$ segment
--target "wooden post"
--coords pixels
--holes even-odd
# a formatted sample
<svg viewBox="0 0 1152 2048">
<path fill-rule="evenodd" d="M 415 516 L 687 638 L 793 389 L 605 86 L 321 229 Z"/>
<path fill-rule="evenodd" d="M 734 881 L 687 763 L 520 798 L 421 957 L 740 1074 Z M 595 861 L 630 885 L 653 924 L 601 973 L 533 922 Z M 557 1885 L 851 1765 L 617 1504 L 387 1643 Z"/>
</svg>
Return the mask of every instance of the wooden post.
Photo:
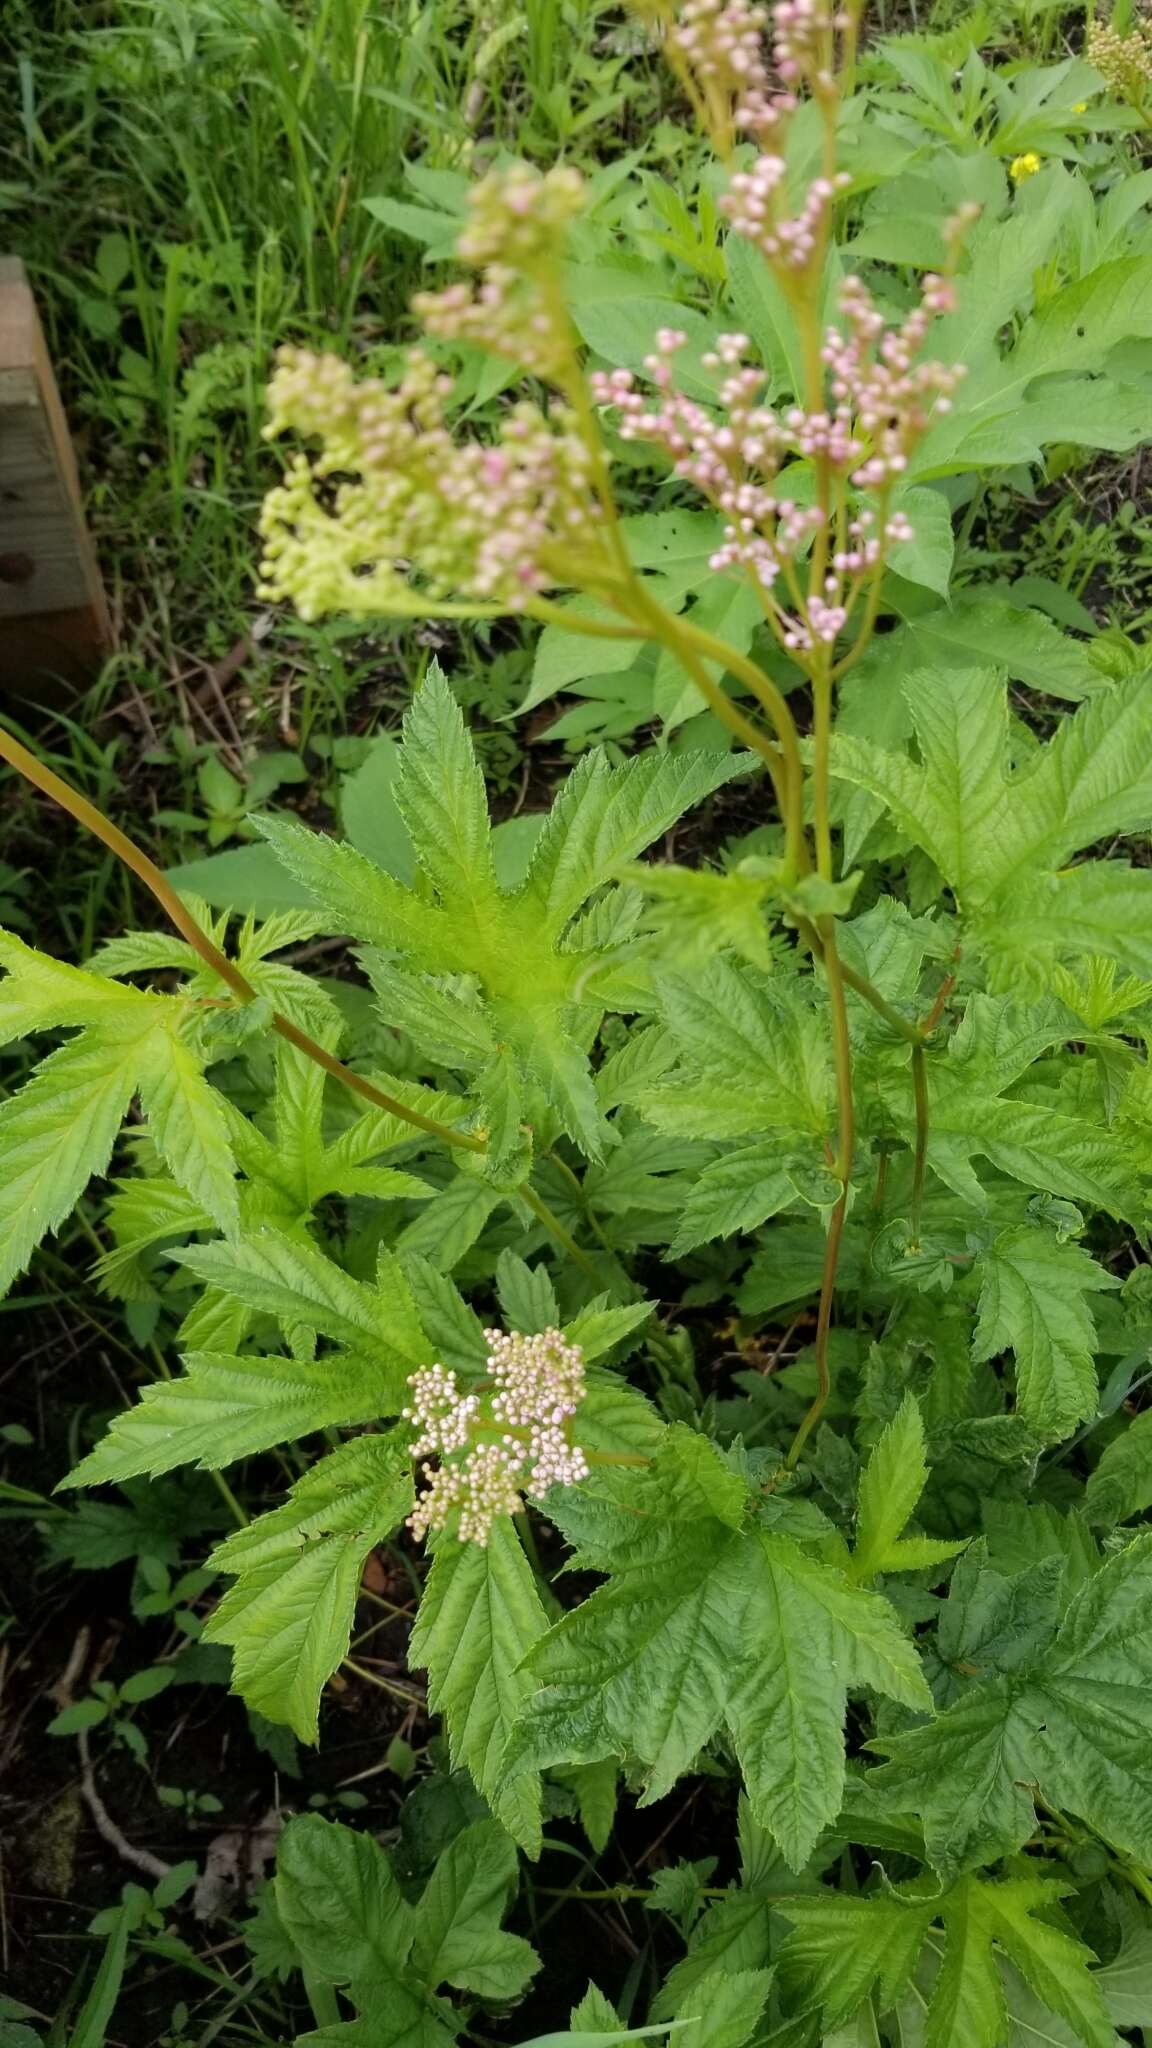
<svg viewBox="0 0 1152 2048">
<path fill-rule="evenodd" d="M 20 259 L 0 257 L 0 688 L 46 700 L 90 679 L 109 650 L 112 637 L 109 614 L 83 510 L 73 450 L 34 300 Z"/>
</svg>

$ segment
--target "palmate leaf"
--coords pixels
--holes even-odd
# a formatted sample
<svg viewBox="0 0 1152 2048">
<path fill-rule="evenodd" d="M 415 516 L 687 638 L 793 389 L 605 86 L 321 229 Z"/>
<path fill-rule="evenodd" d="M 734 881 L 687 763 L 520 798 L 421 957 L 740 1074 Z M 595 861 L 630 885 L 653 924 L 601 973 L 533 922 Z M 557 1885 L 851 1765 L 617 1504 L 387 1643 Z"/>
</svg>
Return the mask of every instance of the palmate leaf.
<svg viewBox="0 0 1152 2048">
<path fill-rule="evenodd" d="M 554 1627 L 527 1659 L 538 1690 L 526 1704 L 509 1753 L 516 1769 L 620 1756 L 645 1766 L 645 1802 L 663 1796 L 723 1724 L 732 1736 L 754 1812 L 795 1868 L 803 1863 L 821 1829 L 838 1810 L 843 1782 L 843 1726 L 846 1690 L 866 1685 L 911 1705 L 928 1703 L 917 1657 L 886 1600 L 851 1585 L 841 1573 L 809 1556 L 788 1537 L 744 1525 L 744 1486 L 705 1441 L 677 1428 L 644 1477 L 617 1499 L 610 1479 L 548 1507 L 584 1563 L 610 1572 L 609 1582 Z"/>
<path fill-rule="evenodd" d="M 1042 1435 L 1054 1441 L 1070 1434 L 1080 1422 L 1095 1413 L 1099 1394 L 1094 1358 L 1096 1331 L 1087 1298 L 1091 1293 L 1113 1289 L 1120 1283 L 1076 1244 L 1060 1241 L 1052 1232 L 1028 1225 L 1000 1233 L 980 1256 L 979 1311 L 972 1352 L 978 1362 L 1011 1347 L 1016 1359 L 1017 1411 Z"/>
<path fill-rule="evenodd" d="M 439 1858 L 422 1896 L 413 1904 L 403 1895 L 385 1852 L 368 1836 L 310 1814 L 290 1821 L 280 1844 L 276 1881 L 277 1911 L 309 1974 L 323 1982 L 345 1986 L 363 2018 L 301 2037 L 306 2042 L 371 2043 L 373 2048 L 447 2048 L 459 2030 L 459 2015 L 434 1994 L 442 1983 L 493 1999 L 516 1997 L 539 1966 L 530 1944 L 500 1927 L 516 1872 L 515 1850 L 497 1823 L 483 1820 L 461 1831 Z"/>
<path fill-rule="evenodd" d="M 1115 2048 L 1116 2039 L 1099 1986 L 1089 1969 L 1092 1952 L 1042 1915 L 1056 1907 L 1066 1887 L 1044 1878 L 1015 1878 L 991 1882 L 968 1877 L 939 1897 L 918 1896 L 908 1887 L 870 1898 L 826 1891 L 775 1903 L 793 1929 L 781 1950 L 781 1970 L 803 2006 L 820 2008 L 826 2027 L 841 2024 L 874 1992 L 880 2012 L 890 2011 L 908 1986 L 931 1928 L 939 1921 L 944 1929 L 943 1951 L 926 2012 L 924 2048 L 1000 2048 L 1007 2038 L 1009 2018 L 1002 1958 L 1007 1958 L 1047 2010 L 1063 2019 L 1086 2048 Z"/>
<path fill-rule="evenodd" d="M 1152 1639 L 1145 1622 L 1152 1593 L 1152 1537 L 1145 1536 L 1108 1561 L 1076 1594 L 1060 1627 L 1023 1648 L 1010 1635 L 1003 1650 L 986 1643 L 979 1665 L 980 1676 L 944 1714 L 927 1726 L 873 1743 L 893 1759 L 874 1775 L 876 1783 L 922 1814 L 929 1857 L 946 1876 L 1017 1848 L 1034 1826 L 1034 1789 L 1048 1805 L 1079 1815 L 1117 1848 L 1146 1860 L 1152 1851 Z"/>
<path fill-rule="evenodd" d="M 1139 828 L 1152 817 L 1152 701 L 1141 677 L 1135 677 L 1102 692 L 1061 723 L 1054 738 L 1016 773 L 1010 775 L 1007 703 L 1003 682 L 992 670 L 953 670 L 945 672 L 919 671 L 904 686 L 921 760 L 845 734 L 833 746 L 833 774 L 878 798 L 901 830 L 928 854 L 953 889 L 978 942 L 987 937 L 995 947 L 998 922 L 1028 919 L 1030 903 L 1018 893 L 1043 891 L 1046 924 L 1038 940 L 1053 958 L 1079 948 L 1083 925 L 1076 875 L 1061 874 L 1072 854 L 1104 836 Z M 1106 926 L 1093 950 L 1108 950 L 1111 941 L 1124 960 L 1123 933 Z M 1065 933 L 1061 919 L 1066 882 L 1071 926 Z M 1131 887 L 1131 871 L 1110 861 L 1103 868 L 1124 876 Z"/>
<path fill-rule="evenodd" d="M 406 1437 L 361 1436 L 340 1447 L 303 1476 L 283 1505 L 259 1517 L 214 1550 L 211 1568 L 236 1575 L 236 1583 L 221 1599 L 205 1627 L 204 1640 L 233 1647 L 233 1689 L 269 1720 L 288 1724 L 302 1741 L 316 1742 L 321 1689 L 346 1654 L 364 1562 L 373 1548 L 397 1528 L 411 1508 L 412 1488 Z"/>
<path fill-rule="evenodd" d="M 436 1549 L 410 1642 L 411 1662 L 428 1670 L 429 1705 L 444 1716 L 453 1764 L 465 1767 L 511 1835 L 532 1854 L 540 1852 L 541 1796 L 538 1775 L 528 1772 L 510 1778 L 503 1761 L 511 1728 L 535 1684 L 522 1668 L 525 1658 L 548 1625 L 536 1583 L 511 1523 L 502 1519 L 493 1526 L 487 1547 L 443 1539 Z"/>
<path fill-rule="evenodd" d="M 506 1163 L 516 1157 L 521 1122 L 560 1128 L 590 1157 L 600 1157 L 605 1137 L 586 1052 L 600 1015 L 610 1003 L 630 1009 L 646 999 L 647 983 L 597 981 L 598 969 L 612 966 L 623 937 L 613 914 L 572 925 L 575 915 L 689 807 L 750 766 L 750 758 L 715 754 L 639 755 L 614 768 L 600 755 L 588 755 L 560 794 L 537 840 L 527 877 L 516 888 L 501 888 L 493 861 L 483 781 L 459 707 L 439 670 L 432 669 L 407 716 L 396 795 L 411 835 L 417 874 L 411 889 L 351 849 L 286 820 L 268 821 L 266 834 L 288 869 L 337 927 L 389 957 L 369 960 L 383 1018 L 450 1065 L 481 1075 L 482 1120 L 495 1134 L 494 1155 Z M 469 995 L 459 993 L 461 977 L 468 977 Z"/>
</svg>

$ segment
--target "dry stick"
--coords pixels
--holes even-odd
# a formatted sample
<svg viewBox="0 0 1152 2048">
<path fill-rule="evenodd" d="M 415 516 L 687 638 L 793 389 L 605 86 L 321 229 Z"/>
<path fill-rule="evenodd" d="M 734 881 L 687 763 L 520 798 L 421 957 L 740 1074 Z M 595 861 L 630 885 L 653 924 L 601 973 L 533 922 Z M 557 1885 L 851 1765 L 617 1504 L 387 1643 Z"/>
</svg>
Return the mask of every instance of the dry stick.
<svg viewBox="0 0 1152 2048">
<path fill-rule="evenodd" d="M 108 1812 L 96 1788 L 87 1729 L 78 1730 L 78 1745 L 81 1763 L 81 1792 L 100 1837 L 127 1863 L 156 1881 L 168 1875 L 173 1866 L 145 1849 L 141 1849 L 129 1842 Z M 86 1627 L 79 1631 L 64 1671 L 51 1690 L 50 1696 L 61 1710 L 73 1704 L 73 1690 L 87 1660 L 91 1637 L 90 1630 Z"/>
</svg>

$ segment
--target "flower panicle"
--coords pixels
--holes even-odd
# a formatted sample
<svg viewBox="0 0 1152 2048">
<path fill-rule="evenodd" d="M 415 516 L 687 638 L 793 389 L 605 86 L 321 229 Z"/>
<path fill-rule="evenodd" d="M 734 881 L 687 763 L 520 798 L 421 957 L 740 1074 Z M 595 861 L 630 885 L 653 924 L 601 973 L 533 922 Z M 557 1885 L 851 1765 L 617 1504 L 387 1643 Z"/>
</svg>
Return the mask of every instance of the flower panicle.
<svg viewBox="0 0 1152 2048">
<path fill-rule="evenodd" d="M 1137 17 L 1125 33 L 1102 20 L 1094 19 L 1088 22 L 1084 55 L 1100 75 L 1109 89 L 1138 107 L 1142 106 L 1152 87 L 1152 22 Z"/>
<path fill-rule="evenodd" d="M 645 366 L 649 390 L 626 368 L 593 374 L 592 391 L 597 404 L 616 410 L 622 439 L 650 441 L 665 450 L 677 475 L 700 490 L 726 518 L 721 544 L 709 560 L 713 570 L 748 574 L 775 616 L 785 647 L 802 652 L 838 639 L 860 585 L 879 565 L 887 547 L 913 538 L 907 516 L 887 509 L 887 498 L 908 468 L 909 456 L 934 416 L 947 411 L 963 369 L 918 358 L 933 320 L 954 307 L 951 280 L 932 272 L 925 277 L 920 300 L 898 328 L 889 328 L 860 278 L 846 278 L 838 302 L 843 325 L 827 329 L 822 352 L 827 378 L 825 405 L 811 412 L 797 403 L 779 411 L 763 401 L 765 373 L 747 360 L 750 340 L 741 333 L 722 334 L 701 367 L 721 372 L 716 409 L 690 398 L 676 385 L 675 360 L 688 339 L 679 330 L 661 330 Z M 805 501 L 790 482 L 792 463 L 821 465 L 841 482 L 844 517 L 830 535 L 825 587 L 790 607 L 776 597 L 793 561 L 832 518 L 825 505 Z M 848 508 L 848 488 L 877 502 Z"/>
<path fill-rule="evenodd" d="M 292 348 L 281 351 L 270 391 L 272 435 L 289 428 L 321 442 L 319 452 L 294 458 L 281 485 L 268 494 L 262 511 L 262 594 L 291 600 L 306 619 L 328 612 L 418 614 L 463 592 L 482 603 L 513 612 L 557 579 L 548 563 L 562 560 L 574 545 L 595 547 L 597 510 L 589 450 L 562 404 L 545 413 L 528 399 L 509 409 L 492 444 L 454 438 L 445 415 L 452 382 L 420 349 L 410 352 L 399 384 L 390 389 L 376 378 L 357 382 L 339 359 Z"/>
<path fill-rule="evenodd" d="M 558 165 L 543 175 L 523 162 L 490 172 L 469 193 L 469 217 L 455 247 L 463 263 L 483 272 L 479 283 L 455 282 L 441 291 L 416 293 L 411 304 L 429 333 L 441 339 L 470 342 L 508 357 L 546 381 L 563 383 L 566 370 L 574 368 L 574 339 L 558 286 L 558 261 L 567 227 L 584 204 L 584 181 L 578 169 Z"/>
<path fill-rule="evenodd" d="M 673 63 L 688 79 L 723 140 L 727 131 L 760 139 L 779 134 L 796 106 L 799 88 L 807 88 L 815 97 L 832 97 L 836 91 L 835 66 L 837 40 L 853 31 L 854 19 L 850 9 L 830 7 L 825 0 L 781 0 L 770 8 L 753 0 L 683 0 L 678 8 L 667 6 L 655 10 L 664 19 L 666 46 Z"/>
<path fill-rule="evenodd" d="M 525 1492 L 540 1497 L 555 1485 L 575 1485 L 589 1475 L 585 1454 L 570 1438 L 570 1424 L 586 1392 L 583 1350 L 554 1328 L 531 1336 L 491 1329 L 487 1331 L 487 1391 L 461 1392 L 455 1372 L 438 1363 L 413 1373 L 409 1381 L 413 1397 L 403 1416 L 418 1429 L 410 1449 L 424 1482 L 408 1524 L 419 1538 L 455 1523 L 458 1540 L 486 1546 L 495 1520 L 523 1509 Z"/>
</svg>

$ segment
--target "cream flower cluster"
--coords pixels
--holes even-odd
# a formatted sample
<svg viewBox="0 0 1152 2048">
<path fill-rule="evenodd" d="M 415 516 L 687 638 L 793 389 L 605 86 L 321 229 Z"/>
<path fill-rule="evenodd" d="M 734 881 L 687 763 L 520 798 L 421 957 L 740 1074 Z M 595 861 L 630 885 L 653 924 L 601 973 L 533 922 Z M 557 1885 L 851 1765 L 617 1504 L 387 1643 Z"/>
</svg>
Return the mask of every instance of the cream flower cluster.
<svg viewBox="0 0 1152 2048">
<path fill-rule="evenodd" d="M 1125 35 L 1102 20 L 1091 20 L 1088 24 L 1084 54 L 1112 91 L 1140 106 L 1152 88 L 1152 23 L 1137 18 Z"/>
<path fill-rule="evenodd" d="M 481 1391 L 461 1392 L 454 1372 L 437 1363 L 411 1376 L 412 1402 L 403 1415 L 418 1427 L 411 1454 L 421 1465 L 424 1483 L 408 1525 L 418 1537 L 446 1528 L 454 1517 L 458 1540 L 486 1545 L 495 1519 L 521 1510 L 525 1491 L 540 1497 L 554 1485 L 573 1485 L 589 1476 L 585 1454 L 569 1440 L 569 1426 L 586 1390 L 583 1352 L 551 1328 L 532 1336 L 488 1330 L 487 1383 Z"/>
<path fill-rule="evenodd" d="M 452 384 L 420 350 L 410 353 L 400 383 L 392 390 L 376 378 L 357 382 L 341 359 L 285 348 L 270 387 L 271 435 L 289 428 L 323 443 L 319 454 L 295 458 L 282 484 L 266 497 L 261 519 L 263 596 L 290 599 L 306 619 L 331 611 L 411 614 L 458 593 L 514 611 L 533 593 L 564 577 L 564 566 L 572 544 L 588 545 L 597 517 L 589 451 L 561 405 L 546 415 L 527 400 L 509 410 L 493 443 L 454 439 L 444 415 Z"/>
</svg>

